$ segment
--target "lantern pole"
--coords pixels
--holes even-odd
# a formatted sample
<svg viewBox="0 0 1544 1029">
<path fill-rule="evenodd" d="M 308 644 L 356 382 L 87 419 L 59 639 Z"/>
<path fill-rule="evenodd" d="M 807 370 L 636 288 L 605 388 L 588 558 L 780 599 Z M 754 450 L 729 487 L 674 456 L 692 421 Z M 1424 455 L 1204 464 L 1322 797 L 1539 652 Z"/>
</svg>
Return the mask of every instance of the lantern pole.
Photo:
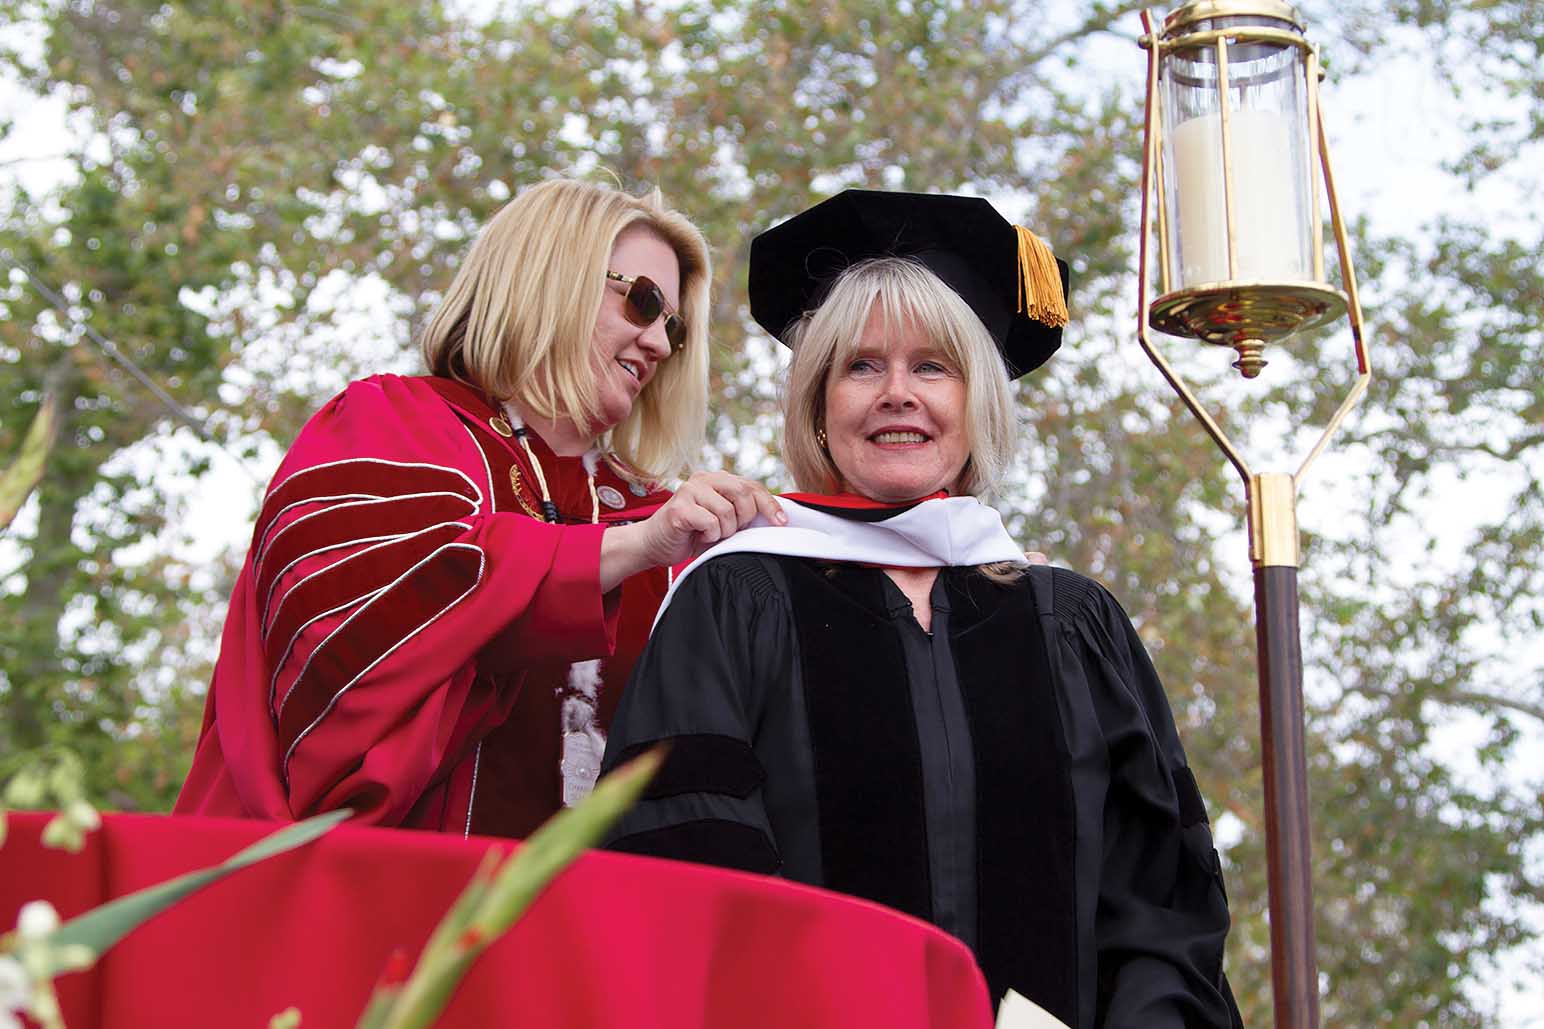
<svg viewBox="0 0 1544 1029">
<path fill-rule="evenodd" d="M 1149 53 L 1139 248 L 1138 339 L 1145 352 L 1242 478 L 1245 489 L 1254 576 L 1275 1026 L 1309 1029 L 1319 1026 L 1318 985 L 1315 952 L 1298 587 L 1299 543 L 1295 509 L 1297 489 L 1306 472 L 1366 390 L 1370 377 L 1351 257 L 1336 198 L 1317 91 L 1317 52 L 1281 30 L 1245 26 L 1190 34 L 1189 44 L 1217 46 L 1229 276 L 1237 276 L 1237 241 L 1235 237 L 1235 173 L 1228 136 L 1227 38 L 1262 38 L 1306 47 L 1306 102 L 1309 153 L 1322 170 L 1340 261 L 1345 294 L 1324 287 L 1317 188 L 1312 184 L 1312 283 L 1224 283 L 1171 291 L 1170 258 L 1177 227 L 1167 220 L 1160 111 L 1160 64 L 1168 42 L 1156 30 L 1151 12 L 1143 11 L 1143 41 Z M 1151 340 L 1148 325 L 1232 346 L 1240 352 L 1238 367 L 1247 378 L 1259 374 L 1264 339 L 1279 339 L 1294 330 L 1282 328 L 1296 318 L 1296 329 L 1326 322 L 1344 312 L 1350 318 L 1357 377 L 1350 391 L 1295 474 L 1256 472 Z M 1149 305 L 1149 249 L 1155 193 L 1159 209 L 1160 272 L 1164 295 Z M 1213 3 L 1204 5 L 1219 14 L 1252 13 L 1249 3 Z"/>
</svg>

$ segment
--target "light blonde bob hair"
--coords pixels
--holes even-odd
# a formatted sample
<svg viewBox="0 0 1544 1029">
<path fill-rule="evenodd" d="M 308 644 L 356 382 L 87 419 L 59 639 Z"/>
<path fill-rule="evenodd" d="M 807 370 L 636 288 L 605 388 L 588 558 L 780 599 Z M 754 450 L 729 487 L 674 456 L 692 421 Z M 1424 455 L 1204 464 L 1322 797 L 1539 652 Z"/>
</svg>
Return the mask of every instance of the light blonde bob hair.
<svg viewBox="0 0 1544 1029">
<path fill-rule="evenodd" d="M 558 178 L 528 188 L 495 214 L 479 234 L 423 334 L 420 347 L 431 373 L 463 381 L 500 401 L 514 400 L 539 417 L 567 420 L 598 436 L 597 443 L 622 473 L 641 480 L 657 480 L 679 473 L 699 455 L 706 419 L 710 258 L 703 235 L 685 216 L 667 206 L 658 190 L 639 197 L 601 184 Z M 647 227 L 672 246 L 680 266 L 679 314 L 689 329 L 684 349 L 662 362 L 624 420 L 605 432 L 595 433 L 602 419 L 591 352 L 612 250 L 621 232 L 639 224 Z"/>
<path fill-rule="evenodd" d="M 862 260 L 842 272 L 817 310 L 807 314 L 787 335 L 794 354 L 784 401 L 783 460 L 801 490 L 828 493 L 841 489 L 842 474 L 816 436 L 825 423 L 825 393 L 831 374 L 854 356 L 871 313 L 877 306 L 886 326 L 912 322 L 937 344 L 960 372 L 966 388 L 966 427 L 969 457 L 952 492 L 980 496 L 995 491 L 1003 479 L 1016 447 L 1016 420 L 1006 370 L 995 343 L 982 322 L 960 296 L 919 261 L 898 256 Z"/>
</svg>

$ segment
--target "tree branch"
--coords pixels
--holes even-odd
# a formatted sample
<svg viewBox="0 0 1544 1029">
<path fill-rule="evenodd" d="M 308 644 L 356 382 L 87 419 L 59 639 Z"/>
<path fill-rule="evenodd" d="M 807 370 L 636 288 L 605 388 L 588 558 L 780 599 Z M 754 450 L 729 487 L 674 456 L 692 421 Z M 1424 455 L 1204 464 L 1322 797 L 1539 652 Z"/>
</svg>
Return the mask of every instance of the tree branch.
<svg viewBox="0 0 1544 1029">
<path fill-rule="evenodd" d="M 1429 440 L 1424 444 L 1428 453 L 1434 458 L 1483 455 L 1501 462 L 1514 461 L 1529 451 L 1544 444 L 1544 431 L 1525 434 L 1512 440 L 1503 450 L 1484 442 L 1452 443 Z M 1409 434 L 1402 425 L 1396 425 L 1347 435 L 1346 443 L 1360 445 L 1374 445 L 1375 441 L 1388 438 L 1407 439 Z"/>
<path fill-rule="evenodd" d="M 1143 10 L 1149 3 L 1127 1 L 1110 8 L 1096 7 L 1095 12 L 1077 26 L 1048 40 L 1040 47 L 1027 53 L 1023 62 L 1023 67 L 1032 67 L 1053 54 L 1063 46 L 1090 34 L 1111 31 L 1111 24 L 1123 16 Z"/>
<path fill-rule="evenodd" d="M 1544 705 L 1484 690 L 1456 689 L 1429 697 L 1431 701 L 1451 706 L 1498 707 L 1526 714 L 1544 724 Z M 1383 699 L 1392 699 L 1400 696 L 1395 690 L 1361 686 L 1347 686 L 1345 692 Z"/>
<path fill-rule="evenodd" d="M 1544 705 L 1532 703 L 1485 691 L 1469 690 L 1460 690 L 1442 698 L 1436 698 L 1443 702 L 1473 704 L 1480 706 L 1490 706 L 1501 707 L 1528 715 L 1544 723 Z"/>
<path fill-rule="evenodd" d="M 30 162 L 38 162 L 69 159 L 71 155 L 67 153 L 58 153 L 50 155 L 32 155 L 15 157 L 0 161 L 0 168 L 8 167 Z"/>
</svg>

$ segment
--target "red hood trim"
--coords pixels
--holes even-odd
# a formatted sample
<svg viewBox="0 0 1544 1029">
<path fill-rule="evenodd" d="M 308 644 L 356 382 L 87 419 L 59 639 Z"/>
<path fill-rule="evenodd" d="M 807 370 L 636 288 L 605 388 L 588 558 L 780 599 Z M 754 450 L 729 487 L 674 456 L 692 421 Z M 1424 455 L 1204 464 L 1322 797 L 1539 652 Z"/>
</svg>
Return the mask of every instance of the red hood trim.
<svg viewBox="0 0 1544 1029">
<path fill-rule="evenodd" d="M 793 492 L 779 495 L 799 503 L 822 508 L 835 508 L 853 510 L 897 510 L 908 509 L 927 500 L 947 498 L 950 494 L 944 489 L 932 494 L 906 501 L 894 503 L 877 501 L 854 493 L 821 494 Z"/>
</svg>

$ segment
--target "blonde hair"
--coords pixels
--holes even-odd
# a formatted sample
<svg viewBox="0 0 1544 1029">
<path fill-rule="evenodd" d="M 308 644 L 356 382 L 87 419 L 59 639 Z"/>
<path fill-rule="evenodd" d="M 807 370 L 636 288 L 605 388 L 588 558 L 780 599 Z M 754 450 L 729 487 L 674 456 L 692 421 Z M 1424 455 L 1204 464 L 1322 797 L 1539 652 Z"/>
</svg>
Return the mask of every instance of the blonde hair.
<svg viewBox="0 0 1544 1029">
<path fill-rule="evenodd" d="M 991 335 L 965 301 L 924 265 L 910 258 L 886 257 L 860 261 L 841 273 L 822 304 L 789 331 L 787 340 L 794 353 L 784 400 L 783 459 L 802 490 L 829 493 L 838 489 L 843 478 L 826 448 L 820 445 L 816 434 L 825 424 L 825 389 L 833 368 L 848 361 L 857 350 L 866 323 L 876 303 L 888 325 L 911 321 L 942 349 L 961 372 L 966 390 L 966 429 L 969 456 L 954 490 L 977 496 L 994 491 L 1001 484 L 1016 447 L 1015 413 L 1004 364 Z"/>
<path fill-rule="evenodd" d="M 464 381 L 501 401 L 513 399 L 541 418 L 569 420 L 589 432 L 601 423 L 600 405 L 591 352 L 612 250 L 622 231 L 641 224 L 656 233 L 673 248 L 680 267 L 679 314 L 689 328 L 685 347 L 661 364 L 625 419 L 600 436 L 598 443 L 623 473 L 641 479 L 661 479 L 681 471 L 699 454 L 706 420 L 710 257 L 703 235 L 685 216 L 666 206 L 658 189 L 642 197 L 580 180 L 556 179 L 528 188 L 493 216 L 476 239 L 424 332 L 420 347 L 431 373 Z"/>
</svg>

